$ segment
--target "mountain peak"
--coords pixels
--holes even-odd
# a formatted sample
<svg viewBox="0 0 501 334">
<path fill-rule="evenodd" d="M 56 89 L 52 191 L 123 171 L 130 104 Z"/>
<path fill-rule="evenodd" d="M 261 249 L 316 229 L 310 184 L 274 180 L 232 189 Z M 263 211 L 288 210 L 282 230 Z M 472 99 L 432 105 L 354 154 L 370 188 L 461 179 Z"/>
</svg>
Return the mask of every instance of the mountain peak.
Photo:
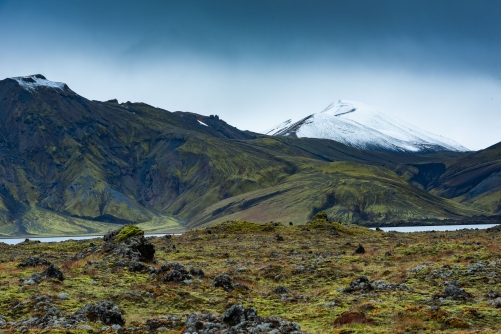
<svg viewBox="0 0 501 334">
<path fill-rule="evenodd" d="M 40 87 L 45 87 L 49 88 L 62 90 L 69 89 L 65 83 L 58 82 L 54 82 L 46 79 L 46 77 L 40 74 L 33 75 L 20 77 L 16 77 L 10 78 L 18 82 L 19 85 L 25 89 L 31 91 L 36 89 Z"/>
<path fill-rule="evenodd" d="M 387 114 L 374 107 L 359 102 L 346 100 L 339 100 L 330 104 L 320 112 L 309 116 L 295 122 L 289 120 L 264 133 L 270 135 L 331 139 L 353 147 L 366 150 L 389 151 L 408 153 L 446 151 L 468 151 L 468 149 L 449 139 L 435 135 Z"/>
</svg>

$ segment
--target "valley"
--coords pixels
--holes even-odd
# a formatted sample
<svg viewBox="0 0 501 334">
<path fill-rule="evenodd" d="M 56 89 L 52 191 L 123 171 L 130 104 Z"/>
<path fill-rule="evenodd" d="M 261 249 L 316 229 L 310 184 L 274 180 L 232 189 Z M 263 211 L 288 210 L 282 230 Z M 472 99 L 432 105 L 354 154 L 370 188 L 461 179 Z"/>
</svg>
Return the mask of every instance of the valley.
<svg viewBox="0 0 501 334">
<path fill-rule="evenodd" d="M 369 226 L 392 226 L 437 224 L 497 223 L 500 207 L 499 164 L 501 147 L 497 145 L 479 152 L 442 151 L 422 153 L 397 153 L 385 150 L 363 150 L 328 139 L 302 138 L 263 135 L 237 129 L 214 115 L 206 116 L 185 112 L 170 112 L 142 103 L 119 103 L 115 100 L 103 102 L 88 100 L 74 92 L 65 84 L 52 82 L 40 75 L 0 80 L 0 235 L 5 236 L 102 234 L 125 224 L 134 223 L 150 233 L 177 232 L 230 220 L 248 220 L 263 223 L 271 221 L 303 224 L 319 211 L 325 211 L 334 221 Z"/>
</svg>

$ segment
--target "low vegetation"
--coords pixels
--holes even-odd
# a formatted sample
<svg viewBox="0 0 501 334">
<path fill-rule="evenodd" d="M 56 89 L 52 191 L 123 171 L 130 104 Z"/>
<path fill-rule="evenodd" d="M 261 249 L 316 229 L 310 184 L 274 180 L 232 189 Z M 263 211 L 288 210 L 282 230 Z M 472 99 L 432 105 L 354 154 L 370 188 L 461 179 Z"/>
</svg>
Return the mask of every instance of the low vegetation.
<svg viewBox="0 0 501 334">
<path fill-rule="evenodd" d="M 0 327 L 3 332 L 80 333 L 116 332 L 125 333 L 179 333 L 197 330 L 202 334 L 210 325 L 222 331 L 236 326 L 259 328 L 263 333 L 277 329 L 279 333 L 461 333 L 469 332 L 490 333 L 500 330 L 501 286 L 501 229 L 411 233 L 384 232 L 351 225 L 329 222 L 325 213 L 318 213 L 308 223 L 299 226 L 275 222 L 262 224 L 240 221 L 225 222 L 214 226 L 192 230 L 180 236 L 144 237 L 139 229 L 127 227 L 106 238 L 55 243 L 23 242 L 17 245 L 0 244 Z M 118 238 L 122 235 L 128 236 L 122 241 Z"/>
</svg>

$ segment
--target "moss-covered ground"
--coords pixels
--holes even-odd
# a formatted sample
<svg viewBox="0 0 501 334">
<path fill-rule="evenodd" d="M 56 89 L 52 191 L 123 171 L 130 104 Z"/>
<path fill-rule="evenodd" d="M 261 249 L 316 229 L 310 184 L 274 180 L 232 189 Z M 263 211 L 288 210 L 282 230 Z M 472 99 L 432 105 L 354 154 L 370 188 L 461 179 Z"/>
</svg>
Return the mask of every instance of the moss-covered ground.
<svg viewBox="0 0 501 334">
<path fill-rule="evenodd" d="M 180 236 L 150 238 L 156 248 L 156 263 L 149 264 L 157 268 L 166 262 L 176 262 L 203 270 L 207 277 L 186 282 L 164 282 L 149 279 L 148 273 L 133 273 L 104 261 L 101 252 L 79 260 L 72 260 L 74 255 L 91 244 L 100 245 L 103 239 L 49 243 L 26 242 L 16 245 L 0 244 L 0 314 L 10 321 L 18 321 L 43 314 L 34 307 L 32 295 L 46 295 L 54 298 L 54 305 L 67 315 L 87 305 L 108 299 L 120 307 L 126 320 L 125 327 L 143 325 L 148 319 L 171 315 L 185 316 L 194 312 L 221 314 L 233 303 L 256 307 L 260 316 L 277 316 L 299 323 L 304 331 L 311 333 L 461 333 L 469 332 L 489 333 L 501 330 L 501 309 L 495 307 L 486 295 L 491 291 L 501 291 L 501 232 L 484 230 L 465 230 L 453 232 L 400 233 L 376 231 L 354 226 L 328 222 L 320 218 L 306 225 L 294 226 L 270 223 L 264 225 L 245 222 L 230 222 L 207 228 L 190 231 Z M 44 268 L 18 268 L 17 264 L 30 256 L 44 257 L 59 266 L 66 278 L 63 282 L 46 280 L 37 285 L 24 285 L 19 282 Z M 373 280 L 382 280 L 400 287 L 392 289 L 349 293 L 341 291 L 362 274 Z M 444 291 L 444 282 L 456 279 L 473 298 L 466 300 L 432 297 Z M 220 273 L 228 273 L 235 282 L 247 285 L 250 289 L 236 289 L 230 292 L 212 286 L 213 278 Z M 335 320 L 346 311 L 365 313 L 370 320 L 336 325 Z M 291 293 L 281 294 L 272 292 L 279 284 L 289 289 Z M 366 249 L 364 254 L 353 253 L 360 243 Z M 89 323 L 95 333 L 103 324 Z M 59 293 L 68 293 L 68 299 L 56 299 Z"/>
</svg>

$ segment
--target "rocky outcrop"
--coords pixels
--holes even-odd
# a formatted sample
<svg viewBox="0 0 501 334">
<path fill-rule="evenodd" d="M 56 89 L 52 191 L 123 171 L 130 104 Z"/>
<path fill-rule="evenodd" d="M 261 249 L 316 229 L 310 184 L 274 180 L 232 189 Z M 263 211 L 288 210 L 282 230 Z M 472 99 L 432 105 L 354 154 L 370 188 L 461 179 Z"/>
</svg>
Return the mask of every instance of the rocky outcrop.
<svg viewBox="0 0 501 334">
<path fill-rule="evenodd" d="M 303 333 L 299 324 L 276 317 L 262 318 L 257 315 L 257 311 L 254 307 L 245 308 L 241 305 L 234 305 L 229 308 L 226 311 L 221 317 L 217 317 L 211 314 L 198 314 L 194 313 L 187 316 L 186 327 L 183 333 L 213 334 L 214 333 L 274 333 L 278 334 L 282 333 L 295 334 Z"/>
<path fill-rule="evenodd" d="M 44 258 L 40 258 L 31 256 L 29 258 L 25 260 L 18 264 L 18 267 L 30 267 L 43 266 L 47 266 L 51 265 L 51 262 L 50 262 Z"/>
</svg>

